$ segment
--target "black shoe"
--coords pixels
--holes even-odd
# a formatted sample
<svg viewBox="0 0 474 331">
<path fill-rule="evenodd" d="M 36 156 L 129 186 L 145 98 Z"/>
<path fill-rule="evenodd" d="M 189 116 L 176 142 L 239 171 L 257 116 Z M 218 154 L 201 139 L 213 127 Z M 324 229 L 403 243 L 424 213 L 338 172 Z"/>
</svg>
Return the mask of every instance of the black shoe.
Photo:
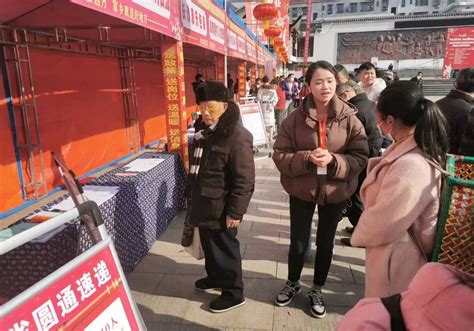
<svg viewBox="0 0 474 331">
<path fill-rule="evenodd" d="M 354 227 L 346 226 L 343 230 L 348 233 L 351 234 L 353 233 L 354 229 Z"/>
<path fill-rule="evenodd" d="M 231 300 L 220 297 L 211 302 L 209 305 L 210 311 L 214 313 L 220 313 L 228 311 L 241 306 L 245 304 L 246 303 L 245 298 L 240 299 L 236 300 L 237 299 Z"/>
<path fill-rule="evenodd" d="M 209 290 L 220 290 L 222 289 L 214 285 L 212 281 L 210 281 L 208 277 L 197 280 L 195 283 L 195 289 L 198 291 L 205 292 Z"/>
<path fill-rule="evenodd" d="M 297 285 L 293 284 L 289 281 L 287 281 L 284 287 L 277 297 L 275 301 L 275 304 L 281 307 L 288 305 L 292 300 L 293 297 L 301 292 L 301 288 L 300 285 Z"/>
<path fill-rule="evenodd" d="M 350 242 L 350 239 L 352 238 L 343 237 L 345 238 L 341 238 L 341 243 L 346 246 L 353 247 Z"/>
<path fill-rule="evenodd" d="M 321 318 L 325 317 L 326 313 L 326 311 L 323 299 L 322 291 L 318 289 L 311 289 L 306 296 L 306 297 L 310 302 L 310 308 L 312 315 L 316 317 L 317 318 Z"/>
</svg>

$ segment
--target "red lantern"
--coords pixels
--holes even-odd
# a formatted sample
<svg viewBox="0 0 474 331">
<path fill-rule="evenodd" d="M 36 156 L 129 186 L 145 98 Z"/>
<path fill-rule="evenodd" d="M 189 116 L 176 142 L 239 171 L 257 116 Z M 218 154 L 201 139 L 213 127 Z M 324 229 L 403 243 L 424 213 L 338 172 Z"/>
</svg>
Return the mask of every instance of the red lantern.
<svg viewBox="0 0 474 331">
<path fill-rule="evenodd" d="M 275 8 L 275 5 L 271 3 L 263 3 L 265 4 L 260 4 L 254 7 L 253 14 L 256 20 L 262 21 L 266 21 L 270 20 L 274 18 L 278 15 L 278 10 L 276 6 Z"/>
<path fill-rule="evenodd" d="M 264 32 L 265 36 L 269 38 L 273 38 L 278 37 L 281 33 L 282 29 L 276 26 L 270 26 L 270 27 L 265 29 Z"/>
<path fill-rule="evenodd" d="M 274 46 L 280 46 L 284 44 L 282 43 L 284 43 L 282 38 L 280 37 L 276 37 L 278 38 L 275 38 L 273 42 L 274 42 Z"/>
</svg>

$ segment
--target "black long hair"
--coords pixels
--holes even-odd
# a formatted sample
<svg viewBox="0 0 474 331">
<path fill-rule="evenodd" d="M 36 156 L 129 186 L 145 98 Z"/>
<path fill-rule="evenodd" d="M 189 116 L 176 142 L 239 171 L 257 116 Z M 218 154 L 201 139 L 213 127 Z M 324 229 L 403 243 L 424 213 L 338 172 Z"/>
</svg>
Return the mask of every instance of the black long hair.
<svg viewBox="0 0 474 331">
<path fill-rule="evenodd" d="M 414 137 L 417 144 L 427 157 L 443 167 L 446 165 L 446 154 L 449 148 L 448 122 L 437 105 L 430 100 L 424 98 L 422 91 L 415 82 L 405 81 L 397 81 L 385 89 L 380 95 L 377 107 L 383 118 L 385 118 L 390 115 L 399 120 L 405 125 L 409 127 L 415 127 Z"/>
<path fill-rule="evenodd" d="M 313 63 L 309 66 L 306 72 L 305 77 L 305 82 L 309 85 L 316 70 L 319 69 L 324 69 L 331 72 L 334 76 L 335 77 L 337 76 L 337 72 L 333 65 L 326 61 L 321 60 Z"/>
</svg>

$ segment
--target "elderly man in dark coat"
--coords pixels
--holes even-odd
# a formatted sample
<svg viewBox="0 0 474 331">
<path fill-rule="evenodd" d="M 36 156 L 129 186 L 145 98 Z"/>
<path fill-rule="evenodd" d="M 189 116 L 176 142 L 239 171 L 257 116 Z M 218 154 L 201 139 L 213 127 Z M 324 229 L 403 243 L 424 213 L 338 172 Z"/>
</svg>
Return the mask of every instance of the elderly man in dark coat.
<svg viewBox="0 0 474 331">
<path fill-rule="evenodd" d="M 241 258 L 237 230 L 246 212 L 254 190 L 255 176 L 255 168 L 253 156 L 253 136 L 240 123 L 240 113 L 237 105 L 229 100 L 227 88 L 220 82 L 209 81 L 197 87 L 196 96 L 202 116 L 196 126 L 195 144 L 190 166 L 190 190 L 191 202 L 187 222 L 198 227 L 205 258 L 205 269 L 208 276 L 195 282 L 195 290 L 204 291 L 217 288 L 222 290 L 221 296 L 210 303 L 210 310 L 215 313 L 224 312 L 245 304 L 243 289 Z"/>
</svg>

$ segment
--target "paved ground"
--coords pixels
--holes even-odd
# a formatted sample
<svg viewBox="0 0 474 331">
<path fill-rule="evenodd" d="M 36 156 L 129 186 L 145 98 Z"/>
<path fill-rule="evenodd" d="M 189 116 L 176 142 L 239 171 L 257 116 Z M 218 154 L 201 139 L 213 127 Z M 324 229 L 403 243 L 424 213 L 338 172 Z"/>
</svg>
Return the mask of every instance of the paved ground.
<svg viewBox="0 0 474 331">
<path fill-rule="evenodd" d="M 349 224 L 347 219 L 340 223 L 336 241 L 334 260 L 324 292 L 328 313 L 324 319 L 318 320 L 311 316 L 306 298 L 301 294 L 287 307 L 276 307 L 273 301 L 287 277 L 287 258 L 289 243 L 289 222 L 288 199 L 279 182 L 279 174 L 270 158 L 256 161 L 257 168 L 256 189 L 247 214 L 239 228 L 239 237 L 243 259 L 243 267 L 245 290 L 247 301 L 246 305 L 226 313 L 216 314 L 209 312 L 208 303 L 217 296 L 218 292 L 211 294 L 202 293 L 194 291 L 194 281 L 205 276 L 204 263 L 189 256 L 180 245 L 183 214 L 175 218 L 167 230 L 154 245 L 149 253 L 128 277 L 129 283 L 136 301 L 149 330 L 317 330 L 332 330 L 340 317 L 363 296 L 364 269 L 365 251 L 361 249 L 346 247 L 341 244 L 340 237 L 346 235 L 340 230 Z M 305 294 L 312 281 L 312 262 L 305 265 L 302 277 Z M 316 228 L 313 228 L 313 255 Z"/>
</svg>

